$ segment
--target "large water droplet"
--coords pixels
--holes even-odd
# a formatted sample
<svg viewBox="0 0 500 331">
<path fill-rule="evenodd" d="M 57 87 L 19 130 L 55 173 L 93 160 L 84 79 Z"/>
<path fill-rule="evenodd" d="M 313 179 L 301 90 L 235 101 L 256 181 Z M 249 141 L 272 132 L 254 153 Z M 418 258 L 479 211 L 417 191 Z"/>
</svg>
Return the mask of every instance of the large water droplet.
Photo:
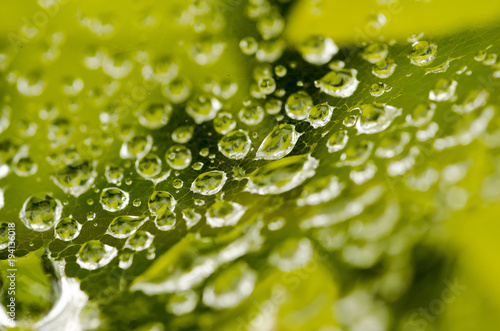
<svg viewBox="0 0 500 331">
<path fill-rule="evenodd" d="M 251 145 L 251 141 L 249 137 L 247 132 L 240 130 L 232 131 L 221 138 L 218 144 L 218 148 L 221 153 L 228 158 L 237 160 L 242 159 L 247 155 L 250 150 Z"/>
<path fill-rule="evenodd" d="M 198 124 L 214 119 L 217 114 L 217 112 L 221 109 L 222 105 L 218 99 L 209 96 L 205 96 L 201 95 L 190 99 L 186 106 L 186 112 L 192 117 L 194 121 Z"/>
<path fill-rule="evenodd" d="M 214 203 L 207 211 L 206 215 L 207 223 L 212 227 L 232 226 L 236 224 L 245 212 L 246 208 L 238 204 L 237 203 L 219 200 Z"/>
<path fill-rule="evenodd" d="M 307 92 L 303 91 L 299 91 L 289 96 L 285 105 L 285 109 L 288 116 L 293 119 L 297 120 L 301 120 L 306 119 L 313 105 L 312 99 Z"/>
<path fill-rule="evenodd" d="M 360 115 L 359 119 L 356 123 L 356 128 L 359 134 L 371 134 L 380 132 L 388 128 L 394 119 L 402 113 L 401 109 L 388 105 L 374 103 L 376 104 L 367 104 L 359 106 Z"/>
<path fill-rule="evenodd" d="M 82 268 L 90 270 L 94 270 L 104 266 L 108 264 L 112 260 L 116 257 L 118 250 L 112 246 L 106 245 L 97 240 L 92 240 L 85 243 L 80 249 L 77 255 L 77 262 Z"/>
<path fill-rule="evenodd" d="M 206 172 L 198 176 L 193 182 L 191 186 L 191 190 L 196 193 L 204 195 L 212 195 L 218 193 L 222 188 L 227 180 L 227 176 L 225 172 L 217 170 Z"/>
<path fill-rule="evenodd" d="M 262 143 L 258 150 L 256 155 L 256 159 L 276 160 L 284 157 L 290 153 L 293 149 L 300 135 L 295 129 L 295 126 L 291 124 L 280 124 L 275 126 L 271 132 L 267 136 Z"/>
<path fill-rule="evenodd" d="M 426 41 L 416 41 L 412 46 L 412 50 L 409 55 L 410 60 L 412 64 L 419 66 L 424 66 L 428 65 L 433 62 L 436 56 L 437 50 L 437 45 L 430 43 Z"/>
<path fill-rule="evenodd" d="M 115 212 L 124 209 L 127 205 L 129 201 L 129 194 L 126 192 L 117 188 L 107 188 L 102 191 L 100 198 L 100 202 L 104 210 L 110 211 L 111 212 Z"/>
<path fill-rule="evenodd" d="M 289 156 L 288 157 L 268 163 L 251 173 L 249 177 L 249 181 L 246 186 L 245 190 L 249 192 L 262 195 L 271 194 L 279 194 L 290 190 L 300 185 L 308 178 L 313 176 L 318 165 L 319 161 L 308 155 Z"/>
<path fill-rule="evenodd" d="M 167 210 L 173 211 L 175 207 L 176 203 L 175 199 L 169 192 L 163 191 L 155 191 L 149 199 L 148 203 L 149 209 L 152 215 L 159 215 L 163 213 Z"/>
<path fill-rule="evenodd" d="M 317 36 L 312 36 L 306 39 L 299 47 L 300 52 L 304 60 L 312 64 L 318 65 L 322 65 L 330 61 L 334 55 L 338 53 L 338 48 L 331 38 L 315 35 Z"/>
<path fill-rule="evenodd" d="M 440 78 L 436 83 L 434 89 L 429 92 L 429 99 L 438 102 L 451 100 L 454 97 L 457 85 L 457 81 L 447 78 Z"/>
<path fill-rule="evenodd" d="M 188 167 L 192 160 L 192 155 L 190 149 L 183 145 L 174 145 L 167 150 L 166 155 L 166 160 L 169 166 L 174 169 L 179 170 L 184 169 Z"/>
<path fill-rule="evenodd" d="M 108 234 L 114 237 L 119 239 L 123 239 L 128 237 L 137 231 L 149 218 L 145 216 L 118 216 L 112 220 L 106 232 Z"/>
<path fill-rule="evenodd" d="M 316 87 L 317 87 L 323 92 L 330 95 L 335 97 L 346 98 L 352 95 L 355 91 L 359 83 L 356 77 L 357 75 L 357 70 L 353 69 L 343 69 L 339 71 L 332 71 L 324 76 L 320 80 L 315 82 Z"/>
<path fill-rule="evenodd" d="M 24 223 L 26 227 L 32 230 L 41 232 L 49 230 L 60 219 L 63 207 L 60 201 L 53 198 L 49 193 L 45 193 L 41 194 L 36 194 L 27 199 L 24 204 L 19 215 L 20 219 Z"/>
<path fill-rule="evenodd" d="M 70 217 L 66 217 L 61 219 L 56 225 L 55 228 L 55 236 L 59 239 L 65 241 L 70 241 L 74 239 L 79 235 L 82 225 L 74 219 Z"/>
<path fill-rule="evenodd" d="M 257 273 L 244 262 L 238 262 L 219 274 L 216 279 L 208 283 L 203 290 L 203 303 L 208 306 L 217 309 L 225 309 L 233 307 L 237 305 L 250 295 L 253 291 L 257 278 Z"/>
</svg>

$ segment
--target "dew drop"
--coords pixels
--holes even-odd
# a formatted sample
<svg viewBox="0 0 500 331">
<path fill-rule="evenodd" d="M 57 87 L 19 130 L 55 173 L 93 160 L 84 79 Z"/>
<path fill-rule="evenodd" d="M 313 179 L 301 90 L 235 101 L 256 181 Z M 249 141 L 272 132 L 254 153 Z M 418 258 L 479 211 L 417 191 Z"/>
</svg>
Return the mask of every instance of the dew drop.
<svg viewBox="0 0 500 331">
<path fill-rule="evenodd" d="M 355 91 L 360 81 L 356 80 L 357 70 L 353 69 L 343 69 L 339 71 L 332 71 L 319 80 L 315 82 L 315 86 L 325 93 L 334 97 L 346 98 L 352 95 Z"/>
<path fill-rule="evenodd" d="M 128 248 L 132 250 L 137 252 L 142 251 L 147 249 L 152 245 L 154 238 L 154 236 L 150 233 L 146 231 L 140 230 L 130 236 L 127 240 L 124 245 L 124 248 Z"/>
<path fill-rule="evenodd" d="M 259 148 L 256 155 L 256 159 L 276 160 L 284 157 L 290 153 L 293 149 L 300 135 L 295 129 L 295 126 L 291 124 L 279 124 L 273 128 L 273 129 L 266 137 Z"/>
<path fill-rule="evenodd" d="M 173 211 L 175 207 L 176 203 L 175 199 L 169 192 L 163 191 L 155 191 L 149 199 L 148 204 L 149 210 L 153 216 L 159 215 L 167 210 Z"/>
<path fill-rule="evenodd" d="M 437 50 L 437 45 L 430 43 L 426 41 L 416 41 L 412 46 L 412 50 L 409 55 L 411 63 L 417 66 L 424 66 L 428 65 L 433 62 L 436 56 Z"/>
<path fill-rule="evenodd" d="M 128 193 L 117 188 L 107 188 L 102 191 L 100 198 L 100 202 L 104 210 L 110 211 L 111 212 L 115 212 L 124 209 L 127 205 L 129 201 L 129 195 Z"/>
<path fill-rule="evenodd" d="M 207 223 L 213 228 L 225 226 L 231 226 L 236 225 L 239 220 L 244 214 L 246 209 L 242 206 L 237 203 L 219 200 L 209 207 L 206 214 Z"/>
<path fill-rule="evenodd" d="M 212 195 L 218 193 L 222 188 L 227 180 L 227 176 L 225 172 L 217 170 L 206 172 L 198 176 L 193 182 L 191 186 L 191 190 L 196 193 L 204 195 Z"/>
<path fill-rule="evenodd" d="M 117 253 L 117 249 L 111 246 L 104 244 L 97 240 L 92 240 L 85 243 L 80 249 L 77 255 L 77 262 L 82 268 L 90 270 L 94 270 L 102 267 L 108 264 L 112 260 L 116 257 Z"/>
<path fill-rule="evenodd" d="M 362 105 L 358 108 L 360 112 L 360 117 L 356 124 L 356 128 L 359 134 L 371 134 L 380 132 L 388 128 L 394 119 L 402 114 L 402 109 L 397 108 L 389 105 L 374 103 L 376 104 L 368 104 Z"/>
<path fill-rule="evenodd" d="M 335 54 L 337 54 L 339 49 L 332 39 L 326 37 L 315 35 L 308 38 L 299 46 L 299 50 L 304 60 L 312 64 L 317 65 L 322 65 L 330 61 Z"/>
<path fill-rule="evenodd" d="M 221 138 L 218 144 L 218 148 L 221 153 L 228 158 L 237 160 L 242 159 L 247 155 L 250 150 L 251 145 L 251 141 L 249 137 L 247 132 L 240 130 L 232 131 Z"/>
<path fill-rule="evenodd" d="M 82 225 L 74 219 L 70 217 L 66 217 L 61 219 L 57 223 L 55 227 L 55 234 L 56 238 L 65 241 L 70 241 L 74 239 L 79 235 Z"/>
<path fill-rule="evenodd" d="M 164 211 L 157 215 L 154 222 L 157 228 L 162 231 L 169 231 L 169 230 L 173 229 L 176 223 L 176 217 L 174 213 L 170 210 L 169 209 L 165 209 Z"/>
<path fill-rule="evenodd" d="M 110 224 L 106 232 L 108 234 L 116 238 L 121 239 L 127 238 L 137 231 L 149 218 L 145 216 L 130 216 L 119 216 L 113 219 Z"/>
<path fill-rule="evenodd" d="M 249 175 L 249 181 L 246 186 L 245 190 L 249 192 L 261 195 L 272 194 L 279 194 L 290 190 L 302 184 L 308 178 L 313 176 L 318 165 L 319 161 L 308 155 L 289 156 L 288 157 L 268 163 L 259 168 Z"/>
<path fill-rule="evenodd" d="M 176 170 L 181 170 L 187 168 L 190 164 L 192 160 L 192 154 L 190 150 L 186 146 L 182 145 L 175 145 L 170 147 L 167 151 L 165 156 L 167 162 L 170 167 Z"/>
<path fill-rule="evenodd" d="M 429 99 L 435 101 L 439 102 L 451 100 L 454 97 L 457 85 L 457 81 L 447 78 L 440 78 L 437 82 L 433 90 L 429 91 Z"/>
<path fill-rule="evenodd" d="M 327 103 L 326 102 L 314 106 L 309 113 L 307 121 L 315 128 L 322 127 L 326 125 L 330 120 L 332 116 L 334 108 Z"/>
<path fill-rule="evenodd" d="M 20 218 L 27 228 L 39 232 L 46 231 L 53 227 L 56 222 L 58 222 L 61 217 L 63 207 L 60 201 L 53 198 L 51 194 L 44 193 L 42 194 L 37 194 L 33 195 L 26 200 L 19 215 Z"/>
<path fill-rule="evenodd" d="M 289 96 L 285 105 L 285 109 L 288 116 L 293 119 L 298 120 L 302 120 L 306 119 L 313 105 L 312 99 L 307 92 L 303 91 L 299 91 Z"/>
</svg>

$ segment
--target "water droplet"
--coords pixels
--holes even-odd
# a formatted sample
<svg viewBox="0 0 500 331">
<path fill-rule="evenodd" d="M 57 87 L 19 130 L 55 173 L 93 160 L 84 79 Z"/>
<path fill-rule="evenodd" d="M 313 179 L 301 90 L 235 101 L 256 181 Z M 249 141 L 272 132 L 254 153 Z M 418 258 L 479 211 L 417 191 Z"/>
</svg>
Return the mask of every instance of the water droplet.
<svg viewBox="0 0 500 331">
<path fill-rule="evenodd" d="M 419 127 L 429 123 L 432 119 L 434 115 L 436 107 L 435 103 L 423 103 L 414 108 L 412 113 L 407 115 L 406 120 L 407 124 L 412 126 Z"/>
<path fill-rule="evenodd" d="M 409 55 L 411 63 L 417 66 L 424 66 L 428 65 L 433 62 L 436 56 L 437 50 L 437 45 L 430 43 L 426 41 L 416 41 L 412 46 L 412 50 Z"/>
<path fill-rule="evenodd" d="M 55 227 L 55 234 L 56 238 L 65 241 L 70 241 L 74 239 L 79 235 L 82 225 L 74 219 L 70 217 L 66 217 L 61 219 L 57 223 Z"/>
<path fill-rule="evenodd" d="M 256 155 L 256 159 L 276 160 L 284 157 L 290 153 L 293 149 L 300 135 L 295 129 L 295 126 L 290 124 L 279 124 L 273 128 L 273 129 L 266 137 L 259 148 Z"/>
<path fill-rule="evenodd" d="M 429 91 L 429 99 L 438 102 L 451 100 L 454 97 L 457 85 L 457 81 L 446 78 L 440 78 L 437 82 L 433 90 Z"/>
<path fill-rule="evenodd" d="M 313 253 L 312 244 L 307 238 L 298 239 L 294 238 L 290 238 L 285 241 L 269 255 L 268 261 L 272 265 L 285 272 L 289 272 L 305 266 L 311 261 Z"/>
<path fill-rule="evenodd" d="M 215 98 L 201 95 L 190 99 L 186 106 L 186 112 L 192 117 L 196 124 L 200 124 L 207 121 L 214 119 L 218 112 L 222 107 L 220 101 Z"/>
<path fill-rule="evenodd" d="M 75 162 L 64 167 L 52 176 L 51 177 L 55 184 L 61 188 L 64 192 L 77 197 L 87 191 L 93 183 L 97 175 L 97 173 L 95 169 L 97 162 L 93 162 L 86 160 Z"/>
<path fill-rule="evenodd" d="M 239 220 L 245 212 L 246 208 L 238 204 L 233 202 L 223 201 L 219 200 L 209 207 L 206 214 L 207 223 L 213 228 L 225 226 L 231 226 L 236 225 Z"/>
<path fill-rule="evenodd" d="M 196 225 L 200 220 L 202 216 L 193 209 L 189 208 L 190 209 L 184 209 L 182 212 L 182 216 L 186 223 L 187 228 L 189 229 Z"/>
<path fill-rule="evenodd" d="M 44 193 L 42 194 L 37 194 L 33 195 L 26 200 L 19 215 L 20 218 L 27 228 L 36 231 L 41 232 L 49 230 L 60 219 L 63 207 L 60 201 L 53 198 L 49 193 Z"/>
<path fill-rule="evenodd" d="M 245 157 L 248 153 L 250 149 L 251 145 L 251 141 L 249 137 L 247 132 L 240 130 L 232 131 L 221 138 L 218 144 L 218 148 L 221 153 L 228 158 L 237 160 Z"/>
<path fill-rule="evenodd" d="M 264 117 L 265 113 L 261 106 L 256 103 L 252 101 L 248 102 L 245 102 L 242 108 L 239 112 L 238 115 L 240 120 L 247 125 L 251 126 L 256 125 L 260 123 Z"/>
<path fill-rule="evenodd" d="M 132 252 L 128 251 L 124 252 L 122 252 L 119 256 L 119 267 L 122 269 L 128 269 L 132 264 L 134 259 L 134 255 Z"/>
<path fill-rule="evenodd" d="M 91 221 L 95 219 L 96 215 L 95 212 L 89 211 L 87 214 L 87 221 Z"/>
<path fill-rule="evenodd" d="M 303 91 L 299 91 L 289 96 L 285 105 L 285 109 L 288 116 L 293 119 L 297 120 L 301 120 L 306 119 L 313 105 L 312 99 L 307 92 Z"/>
<path fill-rule="evenodd" d="M 286 47 L 286 42 L 281 39 L 276 39 L 274 40 L 268 40 L 260 42 L 256 55 L 257 60 L 260 62 L 268 62 L 272 63 L 279 59 L 282 55 Z"/>
<path fill-rule="evenodd" d="M 370 141 L 364 139 L 356 141 L 348 147 L 346 151 L 341 155 L 340 160 L 336 165 L 337 167 L 348 166 L 358 166 L 364 163 L 368 159 L 372 152 L 374 143 Z"/>
<path fill-rule="evenodd" d="M 283 65 L 278 65 L 274 68 L 275 74 L 276 76 L 281 78 L 286 76 L 287 72 L 287 68 Z"/>
<path fill-rule="evenodd" d="M 304 60 L 312 64 L 317 65 L 322 65 L 330 61 L 334 55 L 338 53 L 338 48 L 331 38 L 315 35 L 317 36 L 312 36 L 307 39 L 299 46 L 299 50 Z"/>
<path fill-rule="evenodd" d="M 374 64 L 386 58 L 389 52 L 389 48 L 387 44 L 383 43 L 372 43 L 366 47 L 365 48 L 361 54 L 362 57 L 367 61 Z"/>
<path fill-rule="evenodd" d="M 124 169 L 118 166 L 112 165 L 107 165 L 105 171 L 105 176 L 108 182 L 113 184 L 120 185 L 124 175 Z"/>
<path fill-rule="evenodd" d="M 218 193 L 222 188 L 227 180 L 227 176 L 225 172 L 217 170 L 206 172 L 198 176 L 193 182 L 191 188 L 192 191 L 203 195 L 212 195 Z"/>
<path fill-rule="evenodd" d="M 279 194 L 290 190 L 302 184 L 308 178 L 313 176 L 318 165 L 319 161 L 308 155 L 289 156 L 288 157 L 268 163 L 259 168 L 249 175 L 249 181 L 246 186 L 245 190 L 249 192 L 262 195 L 271 194 Z"/>
<path fill-rule="evenodd" d="M 272 78 L 261 78 L 263 79 L 259 79 L 258 84 L 259 89 L 262 94 L 269 95 L 275 92 L 276 88 L 276 81 Z"/>
<path fill-rule="evenodd" d="M 190 95 L 192 86 L 191 87 L 191 82 L 188 78 L 184 76 L 179 76 L 181 77 L 177 77 L 167 84 L 162 86 L 162 94 L 169 100 L 173 103 L 181 103 L 187 100 Z"/>
<path fill-rule="evenodd" d="M 278 99 L 273 98 L 266 101 L 265 106 L 266 112 L 270 115 L 275 115 L 279 113 L 281 111 L 282 107 L 282 101 Z"/>
<path fill-rule="evenodd" d="M 37 164 L 34 161 L 30 156 L 26 155 L 22 155 L 22 153 L 18 153 L 14 158 L 13 163 L 14 167 L 13 168 L 14 172 L 19 176 L 24 177 L 30 176 L 36 173 L 38 168 Z"/>
<path fill-rule="evenodd" d="M 203 168 L 204 165 L 203 162 L 197 162 L 192 165 L 192 169 L 196 170 L 197 171 Z"/>
<path fill-rule="evenodd" d="M 116 257 L 118 250 L 112 246 L 106 245 L 97 240 L 92 240 L 85 243 L 80 249 L 77 255 L 77 262 L 82 268 L 90 270 L 94 270 L 104 266 L 108 264 L 112 260 Z"/>
<path fill-rule="evenodd" d="M 173 180 L 172 184 L 174 188 L 180 189 L 183 185 L 183 181 L 182 180 L 177 178 L 178 179 Z M 194 167 L 194 164 L 193 165 Z"/>
<path fill-rule="evenodd" d="M 174 145 L 167 150 L 166 155 L 166 161 L 170 167 L 177 170 L 181 170 L 187 168 L 190 164 L 192 160 L 192 155 L 190 149 L 183 145 Z"/>
<path fill-rule="evenodd" d="M 145 80 L 159 82 L 163 84 L 167 84 L 171 82 L 177 75 L 179 71 L 179 66 L 170 56 L 166 55 L 162 55 L 154 59 L 153 63 L 147 63 L 143 66 L 142 71 L 142 75 Z"/>
<path fill-rule="evenodd" d="M 172 211 L 174 210 L 176 203 L 175 199 L 169 192 L 163 191 L 155 191 L 151 196 L 148 202 L 149 209 L 152 215 L 159 215 L 164 212 L 168 209 Z"/>
<path fill-rule="evenodd" d="M 349 137 L 346 130 L 338 130 L 340 131 L 336 131 L 331 135 L 326 144 L 329 153 L 331 153 L 339 151 L 343 149 L 346 145 L 349 139 Z"/>
<path fill-rule="evenodd" d="M 176 216 L 171 210 L 167 209 L 166 209 L 157 215 L 154 222 L 158 229 L 162 231 L 168 231 L 174 228 L 174 227 L 176 223 Z"/>
<path fill-rule="evenodd" d="M 357 74 L 357 70 L 353 69 L 343 69 L 339 71 L 332 71 L 319 80 L 315 82 L 315 86 L 323 92 L 327 94 L 335 97 L 346 98 L 352 95 L 355 91 L 359 83 L 359 82 L 356 78 Z"/>
<path fill-rule="evenodd" d="M 232 114 L 224 112 L 222 112 L 217 115 L 217 117 L 213 120 L 214 130 L 220 134 L 226 134 L 231 131 L 235 129 L 237 124 L 235 120 L 233 118 Z"/>
<path fill-rule="evenodd" d="M 172 134 L 172 140 L 177 143 L 181 143 L 180 144 L 189 142 L 192 139 L 194 131 L 194 127 L 192 126 L 183 126 L 176 128 Z"/>
<path fill-rule="evenodd" d="M 372 70 L 373 75 L 381 79 L 384 79 L 390 77 L 394 72 L 397 65 L 393 62 L 395 61 L 391 59 L 384 59 L 376 63 Z"/>
<path fill-rule="evenodd" d="M 372 104 L 366 104 L 354 109 L 359 109 L 360 113 L 360 117 L 356 124 L 356 128 L 359 134 L 371 134 L 380 132 L 388 128 L 394 119 L 402 114 L 402 109 L 397 108 L 389 105 L 383 104 L 379 104 L 376 103 Z"/>
<path fill-rule="evenodd" d="M 129 201 L 129 195 L 128 193 L 117 188 L 107 188 L 102 191 L 100 198 L 100 202 L 104 210 L 110 211 L 111 212 L 115 212 L 124 209 L 127 205 Z"/>
<path fill-rule="evenodd" d="M 151 149 L 153 142 L 152 136 L 147 135 L 139 135 L 134 137 L 124 142 L 120 150 L 120 156 L 125 159 L 130 159 L 139 158 L 147 154 Z"/>
<path fill-rule="evenodd" d="M 375 153 L 376 156 L 380 158 L 385 158 L 390 159 L 402 153 L 409 142 L 410 142 L 411 138 L 410 134 L 407 132 L 391 132 L 381 140 Z"/>
<path fill-rule="evenodd" d="M 170 313 L 179 316 L 187 314 L 192 312 L 195 308 L 198 302 L 199 298 L 196 292 L 192 290 L 188 290 L 186 291 L 178 292 L 173 294 L 170 298 L 166 306 L 166 310 Z"/>
<path fill-rule="evenodd" d="M 315 178 L 310 182 L 305 185 L 303 189 L 300 197 L 297 201 L 297 206 L 312 205 L 316 205 L 327 202 L 337 197 L 342 192 L 346 185 L 339 181 L 338 177 L 332 176 L 334 177 L 327 177 Z"/>
<path fill-rule="evenodd" d="M 373 178 L 377 170 L 377 168 L 373 162 L 371 161 L 370 161 L 365 164 L 355 168 L 351 170 L 349 176 L 354 183 L 358 185 L 360 185 L 364 183 Z"/>
<path fill-rule="evenodd" d="M 136 161 L 135 165 L 137 173 L 141 176 L 147 179 L 157 176 L 161 171 L 162 167 L 160 158 L 156 155 L 149 152 L 148 154 L 141 158 Z"/>
<path fill-rule="evenodd" d="M 326 102 L 324 103 L 318 104 L 313 107 L 309 113 L 307 121 L 315 128 L 322 127 L 326 125 L 330 120 L 332 116 L 334 108 L 327 103 Z"/>
<path fill-rule="evenodd" d="M 127 238 L 137 231 L 149 218 L 145 216 L 118 216 L 112 220 L 106 232 L 108 234 L 116 238 L 121 239 Z"/>
<path fill-rule="evenodd" d="M 375 97 L 378 97 L 382 95 L 385 91 L 385 84 L 381 82 L 373 84 L 372 85 L 370 88 L 370 94 Z"/>
<path fill-rule="evenodd" d="M 240 41 L 239 46 L 242 52 L 246 55 L 251 55 L 255 54 L 258 48 L 258 44 L 255 38 L 251 37 L 245 37 Z"/>
<path fill-rule="evenodd" d="M 253 291 L 257 278 L 257 273 L 244 262 L 238 262 L 220 273 L 215 280 L 211 281 L 204 287 L 202 300 L 204 304 L 215 309 L 226 309 L 236 306 L 249 296 Z"/>
<path fill-rule="evenodd" d="M 146 231 L 140 230 L 130 236 L 127 240 L 124 245 L 124 248 L 128 248 L 132 250 L 137 252 L 142 251 L 147 249 L 151 246 L 152 242 L 153 244 L 154 236 L 150 233 Z"/>
<path fill-rule="evenodd" d="M 147 128 L 152 129 L 158 129 L 166 125 L 170 118 L 173 109 L 171 105 L 167 103 L 155 102 L 147 102 L 139 107 L 138 117 L 140 124 Z"/>
</svg>

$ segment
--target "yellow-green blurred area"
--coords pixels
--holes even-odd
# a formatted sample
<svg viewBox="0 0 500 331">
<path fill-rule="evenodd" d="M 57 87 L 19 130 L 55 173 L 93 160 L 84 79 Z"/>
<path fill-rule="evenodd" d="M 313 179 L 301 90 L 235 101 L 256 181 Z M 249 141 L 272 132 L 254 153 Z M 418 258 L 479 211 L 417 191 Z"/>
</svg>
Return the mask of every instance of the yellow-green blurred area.
<svg viewBox="0 0 500 331">
<path fill-rule="evenodd" d="M 0 308 L 0 330 L 124 330 L 151 331 L 180 330 L 459 331 L 500 329 L 500 223 L 500 48 L 500 1 L 492 0 L 144 0 L 104 1 L 60 0 L 0 1 L 0 247 L 8 241 L 5 222 L 16 222 L 18 325 L 9 324 Z M 127 203 L 118 211 L 103 205 L 103 190 L 112 187 L 127 191 Z M 61 207 L 59 218 L 73 219 L 80 228 L 70 240 L 60 234 L 59 219 L 50 225 L 53 205 Z M 5 248 L 0 250 L 0 303 L 7 304 L 9 258 Z M 122 216 L 145 221 L 127 233 L 111 233 L 111 223 Z M 25 211 L 33 195 L 49 201 L 30 215 L 45 228 L 30 228 Z M 193 184 L 204 172 L 224 171 L 223 182 L 212 179 L 203 195 Z M 245 155 L 231 158 L 220 144 L 234 130 L 245 136 L 232 148 Z M 154 212 L 152 199 L 157 191 L 168 192 L 175 200 L 166 202 Z M 327 60 L 314 63 L 306 55 L 318 55 L 325 40 L 332 42 Z M 146 155 L 158 156 L 159 175 L 143 175 L 156 164 L 140 167 Z M 189 151 L 186 166 L 173 167 L 179 145 Z M 330 92 L 350 79 L 357 81 L 350 92 L 343 95 Z M 154 113 L 144 120 L 145 109 L 158 102 L 168 114 Z M 192 136 L 183 141 L 173 133 L 179 127 L 190 127 Z M 122 169 L 120 180 L 109 180 L 109 167 Z M 322 121 L 313 120 L 310 111 L 328 110 Z M 63 293 L 68 309 L 53 311 Z M 265 142 L 280 153 L 261 154 Z M 233 219 L 216 218 L 214 210 Z M 92 169 L 82 176 L 81 164 Z M 81 185 L 95 170 L 95 177 Z"/>
<path fill-rule="evenodd" d="M 383 39 L 387 41 L 394 39 L 401 41 L 407 39 L 410 35 L 423 33 L 432 36 L 441 36 L 458 32 L 464 30 L 473 30 L 498 24 L 500 16 L 500 2 L 492 0 L 480 0 L 476 1 L 462 0 L 372 0 L 342 1 L 318 0 L 305 0 L 296 2 L 289 14 L 289 23 L 287 28 L 286 37 L 294 43 L 299 42 L 312 34 L 326 35 L 341 43 L 351 44 L 354 42 L 358 45 L 371 40 Z"/>
</svg>

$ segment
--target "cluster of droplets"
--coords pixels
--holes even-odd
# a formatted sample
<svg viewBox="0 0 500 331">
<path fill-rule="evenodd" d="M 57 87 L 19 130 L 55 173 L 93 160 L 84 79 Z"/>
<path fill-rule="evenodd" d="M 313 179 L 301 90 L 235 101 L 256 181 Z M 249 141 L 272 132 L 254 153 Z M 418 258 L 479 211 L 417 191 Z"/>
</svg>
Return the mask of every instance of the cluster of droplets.
<svg viewBox="0 0 500 331">
<path fill-rule="evenodd" d="M 460 99 L 461 78 L 471 74 L 466 66 L 452 74 L 449 59 L 435 67 L 429 66 L 438 60 L 437 44 L 414 36 L 409 39 L 407 59 L 397 55 L 391 43 L 373 41 L 346 60 L 331 37 L 311 35 L 296 47 L 296 60 L 281 60 L 287 45 L 282 36 L 286 21 L 272 1 L 252 0 L 243 4 L 246 17 L 254 22 L 258 35 L 241 38 L 238 45 L 242 54 L 257 60 L 247 82 L 192 76 L 183 59 L 148 50 L 117 52 L 91 44 L 80 61 L 87 70 L 103 76 L 102 84 L 94 88 L 83 76 L 67 75 L 60 82 L 64 103 L 40 102 L 33 111 L 40 120 L 11 122 L 15 106 L 0 107 L 0 135 L 14 128 L 19 140 L 7 138 L 0 140 L 0 179 L 11 176 L 38 178 L 46 173 L 47 163 L 51 168 L 49 177 L 56 192 L 29 195 L 20 210 L 19 219 L 29 229 L 36 232 L 53 231 L 55 240 L 71 244 L 92 225 L 102 233 L 80 245 L 76 262 L 84 270 L 112 267 L 116 257 L 119 269 L 131 268 L 135 256 L 143 252 L 153 261 L 157 250 L 167 250 L 152 267 L 162 266 L 162 276 L 145 274 L 130 287 L 150 295 L 169 294 L 166 311 L 177 316 L 191 313 L 199 303 L 218 311 L 235 307 L 251 296 L 259 278 L 257 267 L 243 257 L 262 250 L 264 242 L 271 248 L 266 258 L 267 265 L 282 272 L 291 272 L 311 264 L 315 250 L 311 237 L 327 252 L 338 253 L 341 262 L 354 269 L 370 269 L 392 252 L 409 253 L 397 243 L 418 237 L 400 221 L 403 207 L 388 191 L 386 180 L 418 194 L 434 187 L 452 209 L 464 208 L 469 193 L 459 185 L 469 169 L 458 163 L 441 169 L 436 165 L 421 166 L 429 152 L 444 151 L 480 140 L 488 146 L 500 147 L 500 129 L 489 126 L 496 112 L 488 103 L 489 91 L 481 88 Z M 178 24 L 194 33 L 193 39 L 181 45 L 197 70 L 220 64 L 231 45 L 221 36 L 228 17 L 208 0 L 191 1 L 182 12 Z M 440 74 L 419 104 L 410 109 L 402 109 L 394 93 L 401 90 L 395 83 L 409 63 L 414 74 Z M 24 73 L 8 72 L 6 78 L 23 100 L 46 95 L 51 76 L 40 69 Z M 113 38 L 118 28 L 112 19 L 78 14 L 78 23 L 99 39 Z M 365 291 L 348 293 L 335 308 L 349 316 L 355 303 L 376 311 Z M 461 121 L 450 133 L 441 131 L 437 113 L 447 106 Z M 479 51 L 473 59 L 493 70 L 493 77 L 500 78 L 496 54 L 487 49 Z M 43 58 L 56 61 L 65 36 L 53 35 Z M 27 147 L 43 131 L 50 152 L 45 160 L 37 157 L 36 149 Z M 89 106 L 99 110 L 98 129 L 94 131 L 79 121 Z M 148 12 L 139 25 L 148 30 L 159 24 L 156 12 Z M 76 205 L 86 200 L 90 211 L 79 217 L 65 199 Z M 369 23 L 378 28 L 385 24 L 383 15 L 375 15 Z M 176 235 L 171 251 L 163 241 L 168 232 Z M 0 224 L 0 247 L 5 248 L 6 223 Z M 301 230 L 283 240 L 290 223 Z M 301 70 L 312 66 L 311 75 L 295 81 Z M 485 184 L 485 195 L 493 197 L 495 191 Z M 401 267 L 387 257 L 388 268 Z M 133 90 L 131 98 L 121 90 Z M 211 236 L 215 228 L 221 236 Z M 1 188 L 0 209 L 4 204 Z M 403 275 L 400 283 L 410 282 Z"/>
</svg>

